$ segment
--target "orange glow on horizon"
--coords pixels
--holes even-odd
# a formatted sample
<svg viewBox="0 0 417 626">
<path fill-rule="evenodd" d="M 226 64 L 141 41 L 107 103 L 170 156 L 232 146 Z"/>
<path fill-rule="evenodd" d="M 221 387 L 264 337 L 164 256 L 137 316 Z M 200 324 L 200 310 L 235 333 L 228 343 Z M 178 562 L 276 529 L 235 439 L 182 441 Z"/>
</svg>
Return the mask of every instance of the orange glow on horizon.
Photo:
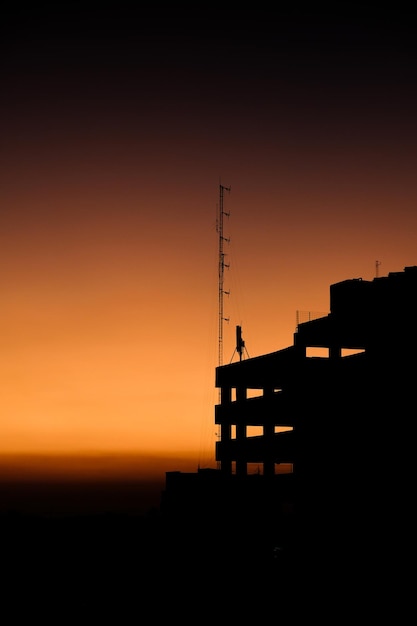
<svg viewBox="0 0 417 626">
<path fill-rule="evenodd" d="M 76 451 L 70 454 L 66 453 L 6 454 L 0 454 L 0 483 L 11 483 L 22 480 L 28 483 L 55 483 L 70 482 L 105 483 L 118 481 L 123 482 L 155 482 L 162 485 L 165 479 L 165 473 L 171 471 L 196 472 L 198 468 L 198 463 L 192 452 L 180 452 L 176 455 L 166 454 L 162 456 L 153 455 L 148 453 L 88 453 Z"/>
</svg>

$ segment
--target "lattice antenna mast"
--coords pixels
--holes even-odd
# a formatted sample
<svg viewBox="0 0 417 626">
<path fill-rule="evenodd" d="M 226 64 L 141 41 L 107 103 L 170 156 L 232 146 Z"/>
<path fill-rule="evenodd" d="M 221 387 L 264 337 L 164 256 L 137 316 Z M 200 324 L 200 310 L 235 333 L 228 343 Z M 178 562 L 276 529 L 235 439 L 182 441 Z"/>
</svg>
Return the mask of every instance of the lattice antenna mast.
<svg viewBox="0 0 417 626">
<path fill-rule="evenodd" d="M 230 216 L 230 213 L 225 212 L 224 207 L 224 191 L 230 192 L 230 187 L 226 187 L 221 184 L 219 186 L 219 195 L 220 195 L 216 229 L 218 234 L 219 249 L 218 272 L 219 277 L 218 282 L 218 364 L 220 367 L 223 363 L 223 327 L 224 321 L 229 321 L 229 319 L 224 317 L 224 295 L 230 295 L 230 291 L 225 291 L 224 286 L 224 275 L 225 269 L 229 267 L 225 260 L 224 244 L 230 242 L 230 239 L 224 236 L 224 218 Z"/>
</svg>

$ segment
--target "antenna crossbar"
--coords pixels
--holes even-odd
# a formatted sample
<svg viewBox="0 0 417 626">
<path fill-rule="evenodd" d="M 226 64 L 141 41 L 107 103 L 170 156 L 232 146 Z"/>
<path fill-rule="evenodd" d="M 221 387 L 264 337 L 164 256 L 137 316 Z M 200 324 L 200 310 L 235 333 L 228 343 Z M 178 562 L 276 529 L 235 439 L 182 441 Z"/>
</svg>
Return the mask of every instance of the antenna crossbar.
<svg viewBox="0 0 417 626">
<path fill-rule="evenodd" d="M 218 283 L 218 364 L 220 367 L 223 363 L 223 321 L 229 321 L 229 319 L 224 317 L 224 295 L 229 295 L 231 292 L 224 290 L 224 275 L 225 269 L 229 268 L 229 264 L 225 262 L 224 244 L 230 242 L 230 238 L 224 237 L 224 218 L 230 216 L 230 214 L 224 210 L 224 192 L 230 192 L 230 188 L 220 184 L 219 187 L 219 208 L 217 222 L 217 230 L 219 237 L 219 248 L 218 271 L 219 278 Z"/>
</svg>

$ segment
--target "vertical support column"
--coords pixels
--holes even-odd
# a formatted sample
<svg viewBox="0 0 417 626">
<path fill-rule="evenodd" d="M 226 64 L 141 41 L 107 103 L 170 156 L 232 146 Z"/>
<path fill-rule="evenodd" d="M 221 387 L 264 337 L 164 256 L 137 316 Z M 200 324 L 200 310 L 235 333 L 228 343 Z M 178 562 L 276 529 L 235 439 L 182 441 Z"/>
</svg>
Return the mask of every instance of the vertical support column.
<svg viewBox="0 0 417 626">
<path fill-rule="evenodd" d="M 297 358 L 305 358 L 307 353 L 307 349 L 305 345 L 301 343 L 300 344 L 299 338 L 297 333 L 295 333 L 294 336 L 294 346 L 293 344 L 294 349 L 297 353 Z"/>
<path fill-rule="evenodd" d="M 275 460 L 273 454 L 274 446 L 275 424 L 271 419 L 267 421 L 264 421 L 262 425 L 263 429 L 265 455 L 264 460 L 263 467 L 265 476 L 273 476 L 275 473 Z M 267 388 L 263 390 L 263 395 L 268 398 L 272 399 L 274 392 L 273 388 Z"/>
<path fill-rule="evenodd" d="M 247 429 L 246 420 L 242 419 L 239 414 L 237 419 L 236 428 L 236 443 L 237 447 L 236 470 L 236 476 L 243 476 L 247 474 L 247 459 L 245 450 L 246 446 Z M 246 387 L 236 387 L 236 399 L 237 403 L 245 403 L 247 396 L 247 391 Z"/>
<path fill-rule="evenodd" d="M 221 442 L 225 444 L 227 453 L 229 449 L 228 443 L 231 439 L 231 425 L 229 421 L 225 422 L 220 422 L 220 434 Z M 227 475 L 232 475 L 232 462 L 228 453 L 227 456 L 222 456 L 218 459 L 220 463 L 220 468 L 222 472 Z M 221 406 L 231 404 L 232 392 L 231 387 L 221 387 Z"/>
<path fill-rule="evenodd" d="M 336 358 L 341 358 L 342 349 L 338 346 L 331 345 L 329 348 L 329 358 L 334 359 L 332 358 L 338 359 Z"/>
</svg>

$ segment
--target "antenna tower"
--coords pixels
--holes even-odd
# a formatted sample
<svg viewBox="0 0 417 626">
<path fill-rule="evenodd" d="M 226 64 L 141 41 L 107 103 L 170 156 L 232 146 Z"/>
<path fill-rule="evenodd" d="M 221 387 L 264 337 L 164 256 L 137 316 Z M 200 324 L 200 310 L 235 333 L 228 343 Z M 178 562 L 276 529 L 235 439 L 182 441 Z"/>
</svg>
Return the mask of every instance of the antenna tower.
<svg viewBox="0 0 417 626">
<path fill-rule="evenodd" d="M 230 192 L 230 187 L 226 187 L 221 184 L 219 186 L 219 193 L 220 197 L 219 202 L 219 206 L 217 220 L 218 245 L 219 249 L 218 272 L 219 277 L 218 284 L 218 364 L 220 367 L 223 363 L 223 321 L 229 321 L 229 319 L 224 317 L 224 294 L 229 295 L 230 292 L 224 290 L 224 270 L 230 266 L 225 263 L 224 243 L 230 243 L 230 240 L 224 236 L 224 217 L 229 217 L 231 214 L 224 211 L 224 192 L 226 191 Z"/>
</svg>

